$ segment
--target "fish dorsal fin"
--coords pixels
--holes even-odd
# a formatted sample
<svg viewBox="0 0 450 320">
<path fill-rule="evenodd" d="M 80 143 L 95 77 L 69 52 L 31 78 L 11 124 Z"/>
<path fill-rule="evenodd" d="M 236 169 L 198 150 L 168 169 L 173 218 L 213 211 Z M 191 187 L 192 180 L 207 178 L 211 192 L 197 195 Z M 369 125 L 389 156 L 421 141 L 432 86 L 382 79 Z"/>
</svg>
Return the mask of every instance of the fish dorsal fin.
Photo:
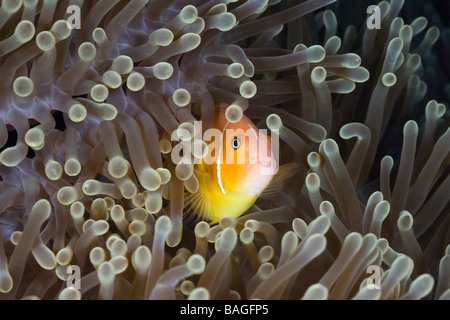
<svg viewBox="0 0 450 320">
<path fill-rule="evenodd" d="M 294 162 L 286 164 L 279 167 L 277 172 L 274 176 L 269 184 L 263 191 L 259 197 L 262 198 L 272 198 L 280 193 L 283 189 L 290 178 L 298 172 L 301 167 L 299 163 Z"/>
</svg>

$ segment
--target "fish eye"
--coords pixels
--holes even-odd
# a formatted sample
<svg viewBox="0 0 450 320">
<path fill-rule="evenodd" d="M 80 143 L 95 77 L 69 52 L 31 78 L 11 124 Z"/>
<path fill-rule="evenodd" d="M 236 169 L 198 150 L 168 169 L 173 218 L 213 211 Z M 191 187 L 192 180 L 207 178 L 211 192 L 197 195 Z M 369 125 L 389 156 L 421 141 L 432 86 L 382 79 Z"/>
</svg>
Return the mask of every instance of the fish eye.
<svg viewBox="0 0 450 320">
<path fill-rule="evenodd" d="M 241 143 L 239 138 L 236 136 L 232 138 L 231 144 L 232 148 L 236 150 L 240 147 Z"/>
</svg>

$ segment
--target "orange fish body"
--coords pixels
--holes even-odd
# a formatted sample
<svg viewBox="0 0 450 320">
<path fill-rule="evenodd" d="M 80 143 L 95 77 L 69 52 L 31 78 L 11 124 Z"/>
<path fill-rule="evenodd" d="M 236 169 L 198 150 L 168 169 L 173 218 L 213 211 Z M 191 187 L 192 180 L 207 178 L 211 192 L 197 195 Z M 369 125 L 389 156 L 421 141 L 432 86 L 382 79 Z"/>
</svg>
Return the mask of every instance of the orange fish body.
<svg viewBox="0 0 450 320">
<path fill-rule="evenodd" d="M 275 160 L 271 151 L 271 139 L 257 128 L 247 116 L 243 115 L 240 121 L 232 123 L 228 121 L 225 115 L 228 104 L 219 104 L 216 109 L 213 127 L 216 131 L 215 140 L 208 143 L 209 153 L 203 160 L 201 164 L 196 165 L 194 171 L 199 183 L 199 190 L 186 198 L 186 205 L 190 207 L 194 213 L 204 219 L 216 224 L 223 216 L 238 217 L 251 207 L 258 197 L 269 184 L 277 170 Z"/>
</svg>

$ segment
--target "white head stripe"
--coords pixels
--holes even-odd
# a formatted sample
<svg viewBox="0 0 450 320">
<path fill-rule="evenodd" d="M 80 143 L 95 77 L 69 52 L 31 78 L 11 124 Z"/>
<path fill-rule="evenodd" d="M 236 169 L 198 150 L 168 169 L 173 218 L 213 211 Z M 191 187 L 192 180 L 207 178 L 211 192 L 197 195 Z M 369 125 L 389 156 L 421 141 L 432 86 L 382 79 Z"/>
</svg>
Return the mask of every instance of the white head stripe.
<svg viewBox="0 0 450 320">
<path fill-rule="evenodd" d="M 223 151 L 223 139 L 224 133 L 227 127 L 229 122 L 228 121 L 221 133 L 220 139 L 218 160 L 217 163 L 217 174 L 219 186 L 220 187 L 223 194 L 226 195 L 226 193 L 223 187 L 221 176 L 221 168 L 220 168 Z"/>
</svg>

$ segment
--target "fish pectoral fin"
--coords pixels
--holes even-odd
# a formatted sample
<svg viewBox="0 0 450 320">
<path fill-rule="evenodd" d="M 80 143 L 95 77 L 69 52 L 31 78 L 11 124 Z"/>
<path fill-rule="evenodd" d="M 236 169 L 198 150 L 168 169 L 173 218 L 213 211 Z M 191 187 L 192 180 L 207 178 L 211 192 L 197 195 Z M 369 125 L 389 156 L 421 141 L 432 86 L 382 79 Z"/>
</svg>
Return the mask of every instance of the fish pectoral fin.
<svg viewBox="0 0 450 320">
<path fill-rule="evenodd" d="M 301 165 L 295 162 L 285 164 L 279 167 L 278 172 L 274 176 L 269 184 L 263 191 L 258 198 L 272 198 L 278 195 L 282 191 L 289 179 L 299 171 L 301 167 Z"/>
<path fill-rule="evenodd" d="M 202 219 L 211 220 L 207 218 L 209 218 L 209 214 L 211 207 L 210 199 L 205 195 L 204 191 L 201 187 L 196 193 L 190 194 L 185 195 L 184 207 L 185 211 L 188 215 L 195 215 Z"/>
</svg>

